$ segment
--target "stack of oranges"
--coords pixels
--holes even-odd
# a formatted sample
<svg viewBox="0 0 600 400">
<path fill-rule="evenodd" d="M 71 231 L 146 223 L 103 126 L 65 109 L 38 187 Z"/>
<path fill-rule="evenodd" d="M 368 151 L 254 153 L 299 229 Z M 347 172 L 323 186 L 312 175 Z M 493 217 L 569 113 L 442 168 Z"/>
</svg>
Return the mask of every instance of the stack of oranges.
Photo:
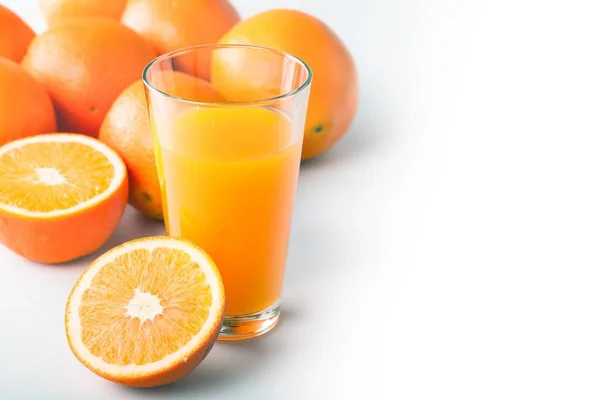
<svg viewBox="0 0 600 400">
<path fill-rule="evenodd" d="M 38 0 L 49 29 L 37 35 L 20 17 L 0 4 L 0 196 L 0 243 L 22 256 L 43 263 L 62 263 L 99 250 L 118 226 L 127 202 L 145 214 L 162 220 L 162 206 L 143 84 L 140 79 L 144 66 L 159 55 L 185 47 L 212 43 L 260 45 L 288 52 L 306 61 L 314 72 L 301 157 L 306 160 L 324 153 L 346 133 L 356 113 L 358 92 L 357 73 L 352 56 L 337 35 L 319 19 L 299 11 L 283 9 L 270 10 L 242 20 L 228 0 Z M 67 308 L 66 324 L 71 348 L 87 367 L 112 380 L 138 386 L 153 386 L 174 381 L 191 371 L 211 349 L 223 317 L 223 286 L 210 257 L 190 243 L 168 238 L 149 238 L 115 248 L 93 263 L 73 289 Z M 110 339 L 112 329 L 129 326 L 132 313 L 141 313 L 141 308 L 123 314 L 122 299 L 117 287 L 130 285 L 122 271 L 129 267 L 146 286 L 129 303 L 142 302 L 161 315 L 165 301 L 188 305 L 187 312 L 170 315 L 169 326 L 143 324 L 146 317 L 138 315 L 139 326 L 131 331 L 128 343 L 99 343 L 95 334 L 101 331 Z M 211 83 L 208 63 L 194 68 L 195 76 L 179 72 L 172 78 L 181 80 L 182 97 L 221 100 Z M 141 348 L 138 329 L 144 327 L 153 337 Z M 153 264 L 157 272 L 156 277 L 139 267 Z M 175 272 L 185 279 L 169 279 Z M 120 314 L 111 315 L 113 304 Z M 177 286 L 177 282 L 187 282 L 185 287 Z M 143 364 L 138 370 L 130 365 Z"/>
<path fill-rule="evenodd" d="M 39 0 L 39 6 L 49 28 L 38 35 L 16 14 L 0 5 L 0 105 L 0 146 L 28 137 L 57 132 L 84 135 L 97 140 L 91 147 L 116 152 L 127 168 L 127 202 L 146 215 L 162 220 L 162 205 L 153 152 L 145 95 L 140 77 L 144 66 L 156 56 L 184 47 L 213 43 L 258 45 L 282 50 L 298 56 L 309 64 L 314 75 L 305 130 L 302 159 L 318 156 L 335 144 L 349 128 L 357 109 L 357 74 L 351 54 L 333 31 L 319 19 L 299 11 L 284 9 L 269 10 L 242 20 L 228 0 L 192 0 L 175 2 L 167 0 Z M 13 250 L 29 258 L 45 262 L 60 262 L 78 257 L 99 247 L 116 226 L 125 204 L 117 205 L 116 221 L 99 228 L 107 230 L 92 244 L 86 237 L 72 238 L 71 250 L 57 254 L 49 247 L 24 242 L 35 242 L 35 232 L 55 222 L 52 232 L 58 229 L 69 231 L 98 218 L 99 207 L 94 203 L 84 212 L 77 208 L 62 210 L 77 221 L 65 223 L 65 218 L 42 216 L 40 220 L 2 206 L 3 200 L 10 206 L 16 200 L 0 193 L 0 216 L 20 222 L 0 224 L 0 240 Z M 179 87 L 189 87 L 209 100 L 220 98 L 211 86 L 208 68 L 200 65 L 195 76 L 182 74 L 177 78 L 188 80 Z M 50 165 L 59 161 L 46 160 L 42 170 L 29 172 L 34 175 L 50 169 L 75 167 Z M 65 186 L 48 185 L 56 198 L 65 196 Z M 93 200 L 82 196 L 71 205 Z M 57 180 L 65 185 L 80 185 L 76 182 Z M 1 157 L 4 152 L 0 151 L 0 168 L 5 168 Z M 27 233 L 17 234 L 25 225 Z M 7 189 L 12 182 L 2 182 Z M 15 148 L 22 152 L 24 144 Z M 5 157 L 15 158 L 9 151 Z"/>
</svg>

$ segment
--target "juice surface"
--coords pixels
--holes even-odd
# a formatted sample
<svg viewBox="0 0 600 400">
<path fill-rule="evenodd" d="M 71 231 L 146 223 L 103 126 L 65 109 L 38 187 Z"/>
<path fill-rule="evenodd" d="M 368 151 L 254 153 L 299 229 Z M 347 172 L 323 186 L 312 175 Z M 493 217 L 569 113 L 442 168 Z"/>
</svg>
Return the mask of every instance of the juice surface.
<svg viewBox="0 0 600 400">
<path fill-rule="evenodd" d="M 223 278 L 226 294 L 226 316 L 243 315 L 260 311 L 272 305 L 281 294 L 293 205 L 296 190 L 301 150 L 301 135 L 294 135 L 292 123 L 282 114 L 266 107 L 250 108 L 206 108 L 184 111 L 173 118 L 168 129 L 162 128 L 155 144 L 167 234 L 189 239 L 204 249 L 215 261 Z"/>
</svg>

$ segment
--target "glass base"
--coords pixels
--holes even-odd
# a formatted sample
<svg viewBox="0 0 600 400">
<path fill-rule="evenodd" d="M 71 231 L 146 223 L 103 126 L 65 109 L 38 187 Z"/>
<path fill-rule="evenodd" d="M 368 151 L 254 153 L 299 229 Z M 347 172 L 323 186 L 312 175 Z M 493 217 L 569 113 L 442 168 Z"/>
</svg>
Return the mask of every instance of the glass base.
<svg viewBox="0 0 600 400">
<path fill-rule="evenodd" d="M 241 340 L 253 338 L 262 335 L 266 333 L 276 326 L 280 316 L 279 302 L 277 302 L 268 308 L 256 313 L 238 316 L 229 317 L 225 317 L 217 340 Z"/>
</svg>

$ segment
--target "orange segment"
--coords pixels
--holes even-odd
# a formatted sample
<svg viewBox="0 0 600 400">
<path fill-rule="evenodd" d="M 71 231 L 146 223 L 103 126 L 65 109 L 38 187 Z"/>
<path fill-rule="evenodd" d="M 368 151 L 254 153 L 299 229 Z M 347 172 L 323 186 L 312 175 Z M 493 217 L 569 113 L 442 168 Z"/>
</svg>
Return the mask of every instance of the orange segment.
<svg viewBox="0 0 600 400">
<path fill-rule="evenodd" d="M 41 142 L 37 141 L 28 143 L 10 150 L 0 156 L 0 202 L 29 211 L 44 212 L 67 209 L 93 198 L 106 191 L 115 175 L 115 170 L 112 163 L 107 156 L 83 143 L 77 142 L 57 142 L 51 141 Z"/>
<path fill-rule="evenodd" d="M 209 256 L 190 242 L 168 237 L 154 237 L 128 242 L 102 255 L 85 271 L 71 292 L 66 311 L 66 331 L 71 348 L 78 359 L 91 370 L 107 379 L 134 386 L 157 386 L 179 379 L 193 370 L 208 353 L 218 334 L 222 322 L 224 306 L 224 289 L 217 269 Z"/>
<path fill-rule="evenodd" d="M 212 301 L 211 291 L 206 282 L 206 276 L 197 263 L 193 262 L 188 254 L 180 250 L 164 248 L 158 248 L 151 251 L 144 249 L 138 249 L 122 255 L 105 265 L 93 279 L 91 287 L 84 292 L 79 313 L 82 323 L 82 341 L 96 357 L 102 357 L 107 363 L 125 365 L 134 363 L 139 365 L 157 361 L 174 352 L 188 342 L 206 321 Z M 186 276 L 190 280 L 182 281 L 179 276 Z M 168 273 L 176 268 L 176 274 Z"/>
<path fill-rule="evenodd" d="M 124 163 L 115 152 L 99 141 L 83 135 L 69 134 L 45 134 L 15 141 L 0 147 L 0 219 L 3 223 L 0 233 L 0 242 L 15 252 L 27 258 L 47 263 L 58 263 L 74 259 L 96 250 L 110 237 L 117 226 L 125 207 L 127 199 L 127 177 Z"/>
</svg>

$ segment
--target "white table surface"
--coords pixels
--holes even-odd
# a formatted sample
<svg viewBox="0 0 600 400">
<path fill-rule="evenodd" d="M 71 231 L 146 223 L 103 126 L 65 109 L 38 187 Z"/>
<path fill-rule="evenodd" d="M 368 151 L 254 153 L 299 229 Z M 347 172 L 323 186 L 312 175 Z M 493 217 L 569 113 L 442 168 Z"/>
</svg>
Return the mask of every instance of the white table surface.
<svg viewBox="0 0 600 400">
<path fill-rule="evenodd" d="M 4 249 L 0 249 L 0 399 L 316 399 L 327 398 L 470 399 L 600 399 L 600 50 L 600 7 L 597 1 L 495 0 L 240 0 L 233 2 L 244 16 L 279 5 L 298 8 L 319 16 L 337 31 L 355 55 L 360 72 L 361 101 L 358 115 L 349 134 L 324 157 L 302 165 L 284 293 L 282 321 L 275 331 L 260 339 L 234 344 L 217 344 L 203 364 L 189 377 L 173 386 L 149 390 L 125 388 L 100 379 L 79 364 L 69 350 L 64 334 L 63 311 L 69 290 L 92 256 L 65 266 L 46 266 L 28 262 Z M 104 249 L 135 237 L 161 233 L 162 227 L 128 210 L 117 232 Z M 0 0 L 8 4 L 39 30 L 41 19 L 32 0 Z"/>
</svg>

